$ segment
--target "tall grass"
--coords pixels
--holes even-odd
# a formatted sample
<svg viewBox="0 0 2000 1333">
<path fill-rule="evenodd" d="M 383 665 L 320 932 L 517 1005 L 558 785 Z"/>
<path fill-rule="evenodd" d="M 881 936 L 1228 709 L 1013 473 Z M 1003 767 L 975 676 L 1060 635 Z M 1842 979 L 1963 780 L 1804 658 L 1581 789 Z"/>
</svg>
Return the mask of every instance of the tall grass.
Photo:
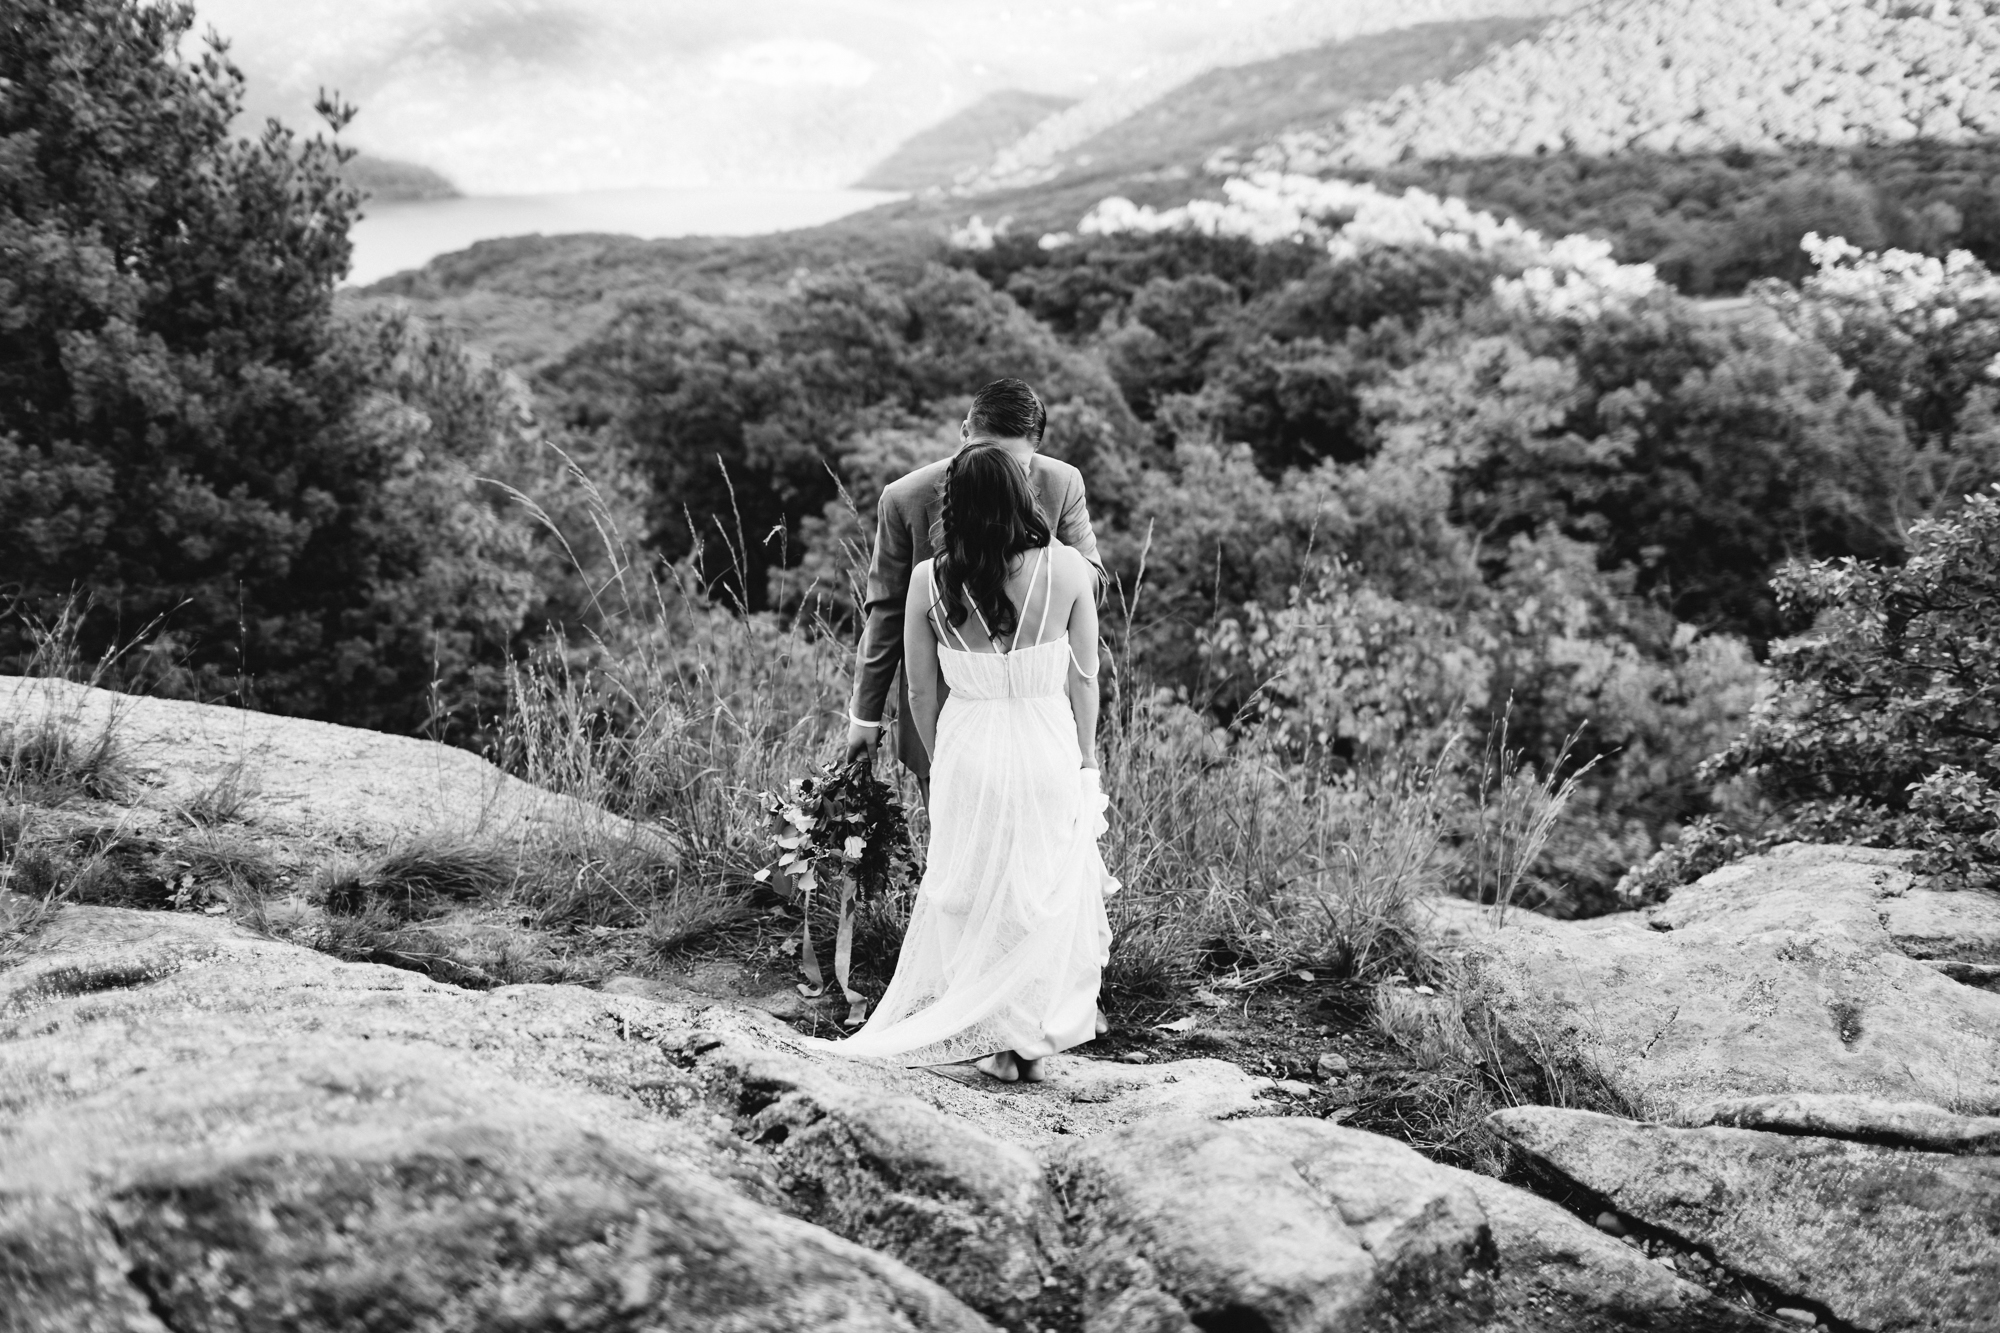
<svg viewBox="0 0 2000 1333">
<path fill-rule="evenodd" d="M 568 546 L 579 573 L 596 580 L 593 622 L 551 637 L 509 672 L 507 709 L 493 750 L 496 763 L 521 778 L 661 832 L 668 847 L 609 848 L 583 831 L 526 877 L 516 896 L 546 924 L 567 921 L 642 927 L 655 955 L 665 954 L 741 920 L 755 870 L 767 860 L 765 815 L 756 798 L 835 756 L 844 737 L 850 649 L 814 614 L 750 613 L 740 530 L 718 533 L 725 573 L 710 576 L 704 543 L 680 566 L 649 563 L 625 537 L 616 510 L 580 470 L 571 475 L 585 490 L 596 546 L 583 552 Z"/>
<path fill-rule="evenodd" d="M 1598 763 L 1598 756 L 1566 773 L 1580 732 L 1569 735 L 1544 773 L 1538 773 L 1520 750 L 1508 746 L 1511 706 L 1489 737 L 1473 784 L 1472 806 L 1456 879 L 1471 900 L 1492 906 L 1495 925 L 1504 925 L 1507 914 L 1531 885 L 1531 874 L 1584 776 Z"/>
<path fill-rule="evenodd" d="M 1415 901 L 1438 890 L 1451 779 L 1446 756 L 1376 767 L 1330 782 L 1261 748 L 1255 736 L 1233 736 L 1183 704 L 1155 694 L 1109 710 L 1104 739 L 1105 784 L 1113 805 L 1105 857 L 1124 887 L 1111 903 L 1115 943 L 1106 988 L 1129 999 L 1165 999 L 1205 971 L 1247 987 L 1305 969 L 1326 980 L 1366 980 L 1414 966 L 1423 946 L 1411 917 Z"/>
</svg>

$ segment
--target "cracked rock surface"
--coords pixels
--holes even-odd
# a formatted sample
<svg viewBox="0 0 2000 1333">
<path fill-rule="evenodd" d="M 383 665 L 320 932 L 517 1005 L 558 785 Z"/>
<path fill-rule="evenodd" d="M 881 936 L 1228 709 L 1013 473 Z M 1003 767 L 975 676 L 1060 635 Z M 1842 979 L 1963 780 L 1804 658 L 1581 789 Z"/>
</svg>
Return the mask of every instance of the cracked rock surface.
<svg viewBox="0 0 2000 1333">
<path fill-rule="evenodd" d="M 562 985 L 467 991 L 400 970 L 343 962 L 196 914 L 67 907 L 0 977 L 0 1330 L 23 1333 L 559 1327 L 573 1329 L 1191 1330 L 1200 1327 L 1455 1329 L 1549 1333 L 1764 1328 L 1551 1204 L 1502 1184 L 1434 1165 L 1393 1141 L 1321 1121 L 1241 1116 L 1261 1082 L 1209 1061 L 1136 1070 L 1078 1059 L 1062 1079 L 1025 1089 L 972 1088 L 933 1073 L 808 1059 L 768 1014 L 703 997 L 604 993 Z"/>
<path fill-rule="evenodd" d="M 1712 1253 L 1731 1270 L 1757 1278 L 1778 1292 L 1820 1305 L 1843 1323 L 1867 1329 L 1980 1333 L 1993 1329 L 2000 1306 L 2000 1158 L 1911 1151 L 1830 1138 L 1721 1127 L 1686 1129 L 1550 1107 L 1519 1107 L 1495 1113 L 1489 1123 L 1543 1166 L 1598 1193 L 1619 1211 Z"/>
</svg>

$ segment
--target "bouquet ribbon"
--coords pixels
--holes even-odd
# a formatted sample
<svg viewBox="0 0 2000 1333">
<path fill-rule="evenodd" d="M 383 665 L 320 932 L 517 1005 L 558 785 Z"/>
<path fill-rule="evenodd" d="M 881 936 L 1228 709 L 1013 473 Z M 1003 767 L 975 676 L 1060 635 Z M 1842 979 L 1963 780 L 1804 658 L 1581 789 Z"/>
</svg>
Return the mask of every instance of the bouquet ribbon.
<svg viewBox="0 0 2000 1333">
<path fill-rule="evenodd" d="M 842 875 L 834 963 L 835 978 L 850 1007 L 843 1026 L 854 1027 L 865 1021 L 869 1006 L 867 1000 L 850 985 L 854 927 L 853 914 L 856 885 L 852 876 Z M 817 958 L 812 935 L 811 894 L 807 891 L 803 907 L 801 953 L 803 974 L 807 982 L 798 988 L 805 998 L 817 998 L 826 992 L 826 982 Z"/>
</svg>

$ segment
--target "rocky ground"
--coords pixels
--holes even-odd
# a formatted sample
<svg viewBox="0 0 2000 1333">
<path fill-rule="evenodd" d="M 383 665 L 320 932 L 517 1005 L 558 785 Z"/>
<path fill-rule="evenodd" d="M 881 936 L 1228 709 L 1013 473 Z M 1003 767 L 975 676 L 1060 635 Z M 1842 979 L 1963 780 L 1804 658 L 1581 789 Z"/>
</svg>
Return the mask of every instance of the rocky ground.
<svg viewBox="0 0 2000 1333">
<path fill-rule="evenodd" d="M 825 1017 L 800 1003 L 776 951 L 684 950 L 668 965 L 578 984 L 453 985 L 409 968 L 336 960 L 177 887 L 149 909 L 0 900 L 0 1330 L 605 1329 L 1569 1330 L 1777 1328 L 1995 1330 L 2000 1314 L 2000 893 L 1946 892 L 1915 880 L 1893 854 L 1793 847 L 1717 873 L 1646 913 L 1573 924 L 1436 909 L 1451 985 L 1392 987 L 1399 1043 L 1366 1017 L 1374 1000 L 1319 977 L 1241 993 L 1219 984 L 1178 1007 L 1130 1011 L 1089 1054 L 1053 1058 L 1048 1083 L 999 1087 L 964 1071 L 883 1070 L 808 1054 L 795 1037 Z M 182 837 L 182 810 L 233 763 L 298 774 L 234 805 L 234 836 L 288 846 L 295 879 L 319 859 L 463 824 L 514 831 L 587 818 L 448 750 L 280 720 L 136 702 L 120 723 L 153 765 L 118 800 L 84 794 L 33 819 L 105 819 L 110 803 L 156 842 Z M 205 767 L 176 761 L 167 724 L 207 741 Z M 0 726 L 44 707 L 0 683 Z M 1447 1105 L 1454 1082 L 1512 1093 Z"/>
</svg>

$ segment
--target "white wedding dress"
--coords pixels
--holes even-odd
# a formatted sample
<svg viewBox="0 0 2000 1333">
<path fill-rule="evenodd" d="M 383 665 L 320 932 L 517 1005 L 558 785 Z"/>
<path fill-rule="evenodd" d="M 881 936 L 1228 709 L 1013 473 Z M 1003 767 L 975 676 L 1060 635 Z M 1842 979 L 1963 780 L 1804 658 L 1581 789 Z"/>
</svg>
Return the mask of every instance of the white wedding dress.
<svg viewBox="0 0 2000 1333">
<path fill-rule="evenodd" d="M 1020 626 L 1007 652 L 974 650 L 961 633 L 951 646 L 928 560 L 913 571 L 910 595 L 930 598 L 948 697 L 940 713 L 932 761 L 927 862 L 892 981 L 866 1025 L 845 1040 L 810 1044 L 842 1055 L 912 1066 L 963 1062 L 1007 1049 L 1037 1059 L 1093 1038 L 1097 996 L 1112 937 L 1103 898 L 1118 885 L 1107 874 L 1097 846 L 1102 801 L 1082 777 L 1074 716 L 1065 688 L 1072 655 L 1066 630 L 1044 642 L 1053 574 L 1053 541 L 1027 580 L 1029 605 L 1040 573 L 1043 594 L 1037 642 L 1020 647 Z"/>
</svg>

